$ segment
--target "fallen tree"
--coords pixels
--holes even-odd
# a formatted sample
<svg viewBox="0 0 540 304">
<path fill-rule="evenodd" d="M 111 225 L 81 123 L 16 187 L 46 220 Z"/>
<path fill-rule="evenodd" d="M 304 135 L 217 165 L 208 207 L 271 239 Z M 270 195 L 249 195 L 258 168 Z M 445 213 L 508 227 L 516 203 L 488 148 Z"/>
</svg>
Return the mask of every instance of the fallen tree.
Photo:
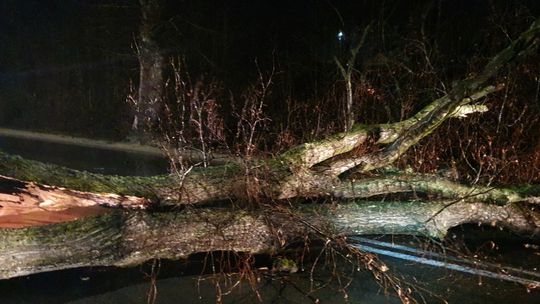
<svg viewBox="0 0 540 304">
<path fill-rule="evenodd" d="M 220 207 L 193 208 L 179 212 L 155 212 L 124 210 L 128 208 L 144 208 L 146 201 L 135 197 L 125 197 L 106 194 L 95 194 L 51 187 L 45 187 L 0 176 L 2 191 L 10 194 L 0 194 L 0 204 L 4 208 L 24 203 L 23 212 L 67 214 L 75 207 L 123 206 L 123 209 L 103 209 L 81 219 L 65 222 L 66 218 L 60 217 L 60 223 L 37 227 L 34 222 L 30 227 L 14 229 L 2 229 L 0 236 L 0 280 L 39 272 L 86 266 L 125 266 L 139 264 L 154 258 L 171 259 L 184 258 L 196 252 L 229 251 L 261 253 L 272 253 L 310 233 L 311 227 L 322 227 L 330 222 L 335 233 L 368 234 L 414 234 L 437 237 L 443 236 L 449 228 L 465 223 L 475 223 L 502 226 L 512 230 L 525 232 L 538 231 L 540 221 L 531 219 L 521 206 L 510 204 L 502 206 L 483 203 L 436 201 L 427 202 L 415 201 L 351 201 L 347 203 L 334 205 L 320 205 L 310 204 L 300 207 L 293 214 L 266 210 L 243 210 Z M 4 217 L 0 210 L 0 221 Z"/>
<path fill-rule="evenodd" d="M 73 218 L 59 216 L 60 220 L 50 220 L 51 225 L 0 229 L 0 279 L 44 271 L 85 266 L 132 265 L 154 258 L 180 258 L 196 252 L 227 250 L 256 253 L 275 251 L 302 236 L 318 233 L 323 227 L 333 233 L 403 233 L 442 237 L 449 228 L 466 223 L 479 223 L 499 226 L 522 232 L 539 233 L 540 222 L 537 209 L 540 186 L 527 186 L 511 189 L 464 185 L 440 176 L 401 172 L 388 168 L 405 152 L 449 119 L 487 111 L 487 107 L 473 103 L 505 86 L 488 84 L 500 69 L 537 49 L 540 24 L 540 18 L 513 43 L 494 57 L 478 75 L 459 81 L 448 94 L 432 102 L 411 118 L 395 123 L 371 125 L 356 125 L 350 130 L 319 141 L 302 144 L 276 157 L 187 170 L 181 174 L 146 177 L 120 177 L 83 172 L 0 153 L 0 206 L 5 210 L 22 210 L 14 205 L 22 205 L 44 212 L 65 212 L 74 208 L 105 206 L 113 208 L 95 217 L 84 217 L 71 222 L 63 222 Z M 339 198 L 344 204 L 303 204 L 285 212 L 281 206 L 307 198 Z M 376 198 L 388 194 L 395 200 L 365 201 L 360 199 Z M 214 202 L 225 202 L 229 207 L 216 207 Z M 418 197 L 430 198 L 421 202 Z M 360 177 L 365 173 L 370 173 L 369 177 Z"/>
</svg>

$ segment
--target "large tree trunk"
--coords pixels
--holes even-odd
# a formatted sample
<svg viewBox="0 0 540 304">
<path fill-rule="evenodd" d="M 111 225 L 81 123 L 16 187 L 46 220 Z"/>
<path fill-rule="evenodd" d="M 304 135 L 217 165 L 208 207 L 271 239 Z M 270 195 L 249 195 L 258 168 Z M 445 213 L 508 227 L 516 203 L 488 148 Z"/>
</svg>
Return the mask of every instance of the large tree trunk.
<svg viewBox="0 0 540 304">
<path fill-rule="evenodd" d="M 0 228 L 0 279 L 43 271 L 93 265 L 127 265 L 139 263 L 152 258 L 179 258 L 195 252 L 222 250 L 265 252 L 278 250 L 299 236 L 320 235 L 321 231 L 329 233 L 394 233 L 419 234 L 440 237 L 450 228 L 465 223 L 489 224 L 531 233 L 538 233 L 540 225 L 538 210 L 540 186 L 531 186 L 509 189 L 462 185 L 438 176 L 390 171 L 386 168 L 421 139 L 427 136 L 446 120 L 488 110 L 472 103 L 501 88 L 486 84 L 502 67 L 536 49 L 540 26 L 540 18 L 515 41 L 491 60 L 478 76 L 458 82 L 449 94 L 434 101 L 412 117 L 400 122 L 376 125 L 356 125 L 350 130 L 319 141 L 300 145 L 275 158 L 257 160 L 247 164 L 235 163 L 205 168 L 196 168 L 186 173 L 149 177 L 123 177 L 94 174 L 28 160 L 0 153 L 0 196 L 1 216 L 32 214 L 37 220 L 28 220 L 29 228 Z M 304 204 L 296 208 L 292 202 L 314 197 L 339 198 L 343 204 Z M 100 205 L 120 210 L 94 210 L 98 217 L 84 217 L 75 221 L 62 223 L 86 214 L 76 208 L 101 208 Z M 370 172 L 370 178 L 342 178 L 343 173 Z M 377 146 L 361 156 L 354 153 L 360 147 L 371 143 Z M 53 220 L 40 220 L 36 213 L 54 212 Z M 363 201 L 359 199 L 391 195 L 382 201 Z M 211 206 L 218 201 L 225 202 L 229 208 Z M 423 202 L 416 200 L 418 193 L 431 199 Z M 78 212 L 65 215 L 75 208 Z M 242 204 L 250 209 L 239 209 Z M 236 207 L 228 202 L 237 202 Z"/>
<path fill-rule="evenodd" d="M 516 231 L 539 233 L 540 221 L 531 220 L 523 209 L 513 205 L 497 206 L 493 204 L 439 201 L 428 202 L 364 201 L 352 201 L 336 205 L 307 205 L 289 212 L 271 211 L 262 209 L 249 211 L 231 208 L 194 208 L 178 212 L 160 212 L 130 211 L 98 207 L 102 206 L 132 208 L 144 208 L 147 202 L 141 198 L 87 193 L 38 185 L 0 176 L 0 227 L 4 227 L 0 232 L 0 279 L 47 271 L 89 266 L 126 266 L 139 264 L 151 259 L 179 259 L 198 252 L 227 251 L 258 253 L 269 253 L 279 251 L 287 244 L 313 234 L 310 227 L 322 227 L 329 224 L 333 226 L 333 233 L 354 234 L 411 234 L 436 237 L 443 236 L 448 229 L 464 223 L 474 223 L 503 226 Z M 25 228 L 4 228 L 16 222 L 5 219 L 17 209 L 18 220 L 30 217 L 31 221 L 19 221 Z M 85 217 L 71 222 L 74 208 L 90 211 Z"/>
</svg>

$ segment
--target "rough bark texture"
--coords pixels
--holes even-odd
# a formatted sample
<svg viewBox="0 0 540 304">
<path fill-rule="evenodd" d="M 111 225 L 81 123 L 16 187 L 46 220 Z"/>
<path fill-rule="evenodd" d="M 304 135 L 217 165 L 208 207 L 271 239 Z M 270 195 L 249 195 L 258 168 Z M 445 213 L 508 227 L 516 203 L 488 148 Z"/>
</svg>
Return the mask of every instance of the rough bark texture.
<svg viewBox="0 0 540 304">
<path fill-rule="evenodd" d="M 269 237 L 271 233 L 263 219 L 243 212 L 237 212 L 214 210 L 210 212 L 199 210 L 194 212 L 152 214 L 144 212 L 129 212 L 117 211 L 98 217 L 88 217 L 78 221 L 39 227 L 16 229 L 3 229 L 0 234 L 0 259 L 2 266 L 0 273 L 1 279 L 35 273 L 69 268 L 91 266 L 125 266 L 138 264 L 153 258 L 167 258 L 171 259 L 187 257 L 190 253 L 223 250 L 257 252 L 271 249 L 273 239 Z"/>
<path fill-rule="evenodd" d="M 97 204 L 124 208 L 98 217 L 84 218 L 73 222 L 18 229 L 0 229 L 0 279 L 37 272 L 83 266 L 136 264 L 152 258 L 178 258 L 194 252 L 224 250 L 259 252 L 277 250 L 299 235 L 308 235 L 322 227 L 333 227 L 332 233 L 396 233 L 419 234 L 442 237 L 449 228 L 465 223 L 490 224 L 538 234 L 540 222 L 538 214 L 540 187 L 536 185 L 512 189 L 500 189 L 481 186 L 465 186 L 438 176 L 389 171 L 388 166 L 420 140 L 427 136 L 447 119 L 485 111 L 485 107 L 470 104 L 501 88 L 487 83 L 500 69 L 518 58 L 536 50 L 540 31 L 540 18 L 508 47 L 493 58 L 479 75 L 461 81 L 446 95 L 434 101 L 409 119 L 400 122 L 368 126 L 356 125 L 350 130 L 316 142 L 305 143 L 273 159 L 256 160 L 248 164 L 234 163 L 205 168 L 195 168 L 184 176 L 168 175 L 149 177 L 125 177 L 100 175 L 27 160 L 0 152 L 0 174 L 6 176 L 0 179 L 0 204 L 9 211 L 20 212 L 17 204 L 46 209 L 57 204 L 60 214 L 74 205 Z M 336 197 L 346 199 L 377 197 L 391 195 L 380 202 L 355 201 L 335 206 L 330 204 L 302 206 L 290 213 L 269 213 L 262 205 L 252 210 L 212 208 L 204 203 L 220 201 L 248 202 L 255 199 L 279 205 L 293 198 L 322 197 Z M 165 205 L 182 206 L 165 213 L 151 213 L 132 210 L 146 205 L 156 209 Z M 344 178 L 341 174 L 353 171 L 364 173 L 370 171 L 373 177 L 356 180 Z M 377 147 L 362 155 L 354 155 L 352 150 L 371 142 Z M 428 197 L 429 201 L 416 201 L 416 197 Z M 414 194 L 406 200 L 397 199 L 407 194 Z M 29 184 L 20 180 L 38 183 Z"/>
<path fill-rule="evenodd" d="M 104 209 L 99 215 L 89 216 L 69 222 L 59 216 L 68 212 L 70 207 L 77 206 L 86 210 L 98 206 L 112 206 L 125 204 L 129 207 L 138 206 L 138 199 L 133 197 L 106 196 L 42 186 L 2 177 L 1 182 L 0 206 L 5 207 L 18 200 L 26 204 L 25 199 L 47 208 L 44 212 L 55 212 L 60 223 L 31 222 L 29 227 L 16 229 L 10 228 L 0 229 L 0 279 L 47 271 L 90 266 L 126 266 L 139 264 L 154 258 L 179 259 L 198 252 L 227 251 L 266 253 L 278 251 L 291 242 L 310 234 L 309 225 L 322 226 L 332 225 L 333 233 L 354 234 L 411 234 L 438 237 L 443 236 L 448 229 L 464 223 L 474 223 L 504 226 L 515 231 L 530 232 L 540 232 L 540 220 L 531 219 L 523 210 L 514 205 L 498 206 L 492 204 L 443 201 L 426 202 L 408 201 L 352 201 L 337 205 L 309 205 L 301 207 L 290 213 L 270 212 L 263 210 L 248 211 L 228 208 L 197 208 L 176 212 L 153 212 Z M 42 227 L 36 224 L 50 224 Z M 53 196 L 58 199 L 49 200 Z"/>
</svg>

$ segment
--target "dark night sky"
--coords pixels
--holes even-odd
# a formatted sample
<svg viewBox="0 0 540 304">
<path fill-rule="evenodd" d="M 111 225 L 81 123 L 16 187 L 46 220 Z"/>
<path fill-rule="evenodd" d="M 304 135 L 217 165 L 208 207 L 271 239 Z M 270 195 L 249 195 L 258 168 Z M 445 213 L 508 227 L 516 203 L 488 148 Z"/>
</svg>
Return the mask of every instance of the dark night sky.
<svg viewBox="0 0 540 304">
<path fill-rule="evenodd" d="M 463 39 L 474 41 L 483 34 L 481 24 L 493 9 L 490 1 L 332 1 L 328 0 L 266 1 L 262 0 L 236 1 L 168 1 L 160 30 L 163 48 L 174 54 L 187 54 L 193 65 L 212 67 L 227 74 L 234 74 L 233 69 L 245 74 L 244 67 L 252 70 L 254 58 L 269 64 L 273 55 L 283 65 L 290 65 L 329 61 L 339 50 L 336 35 L 342 29 L 348 39 L 370 22 L 375 23 L 375 31 L 385 23 L 387 35 L 384 45 L 380 38 L 372 34 L 372 49 L 393 48 L 393 39 L 411 28 L 418 29 L 422 13 L 431 5 L 432 11 L 426 23 L 427 35 L 440 35 L 439 43 L 448 42 L 456 48 Z M 33 0 L 17 1 L 2 2 L 0 23 L 1 65 L 3 70 L 14 71 L 60 69 L 79 64 L 96 68 L 109 61 L 107 57 L 135 59 L 133 45 L 137 33 L 139 12 L 136 1 Z M 530 15 L 538 14 L 536 1 L 505 1 L 509 4 L 497 4 L 499 8 L 521 6 L 530 9 Z M 79 53 L 86 49 L 88 58 Z M 87 62 L 83 59 L 101 59 Z"/>
<path fill-rule="evenodd" d="M 367 1 L 304 0 L 288 1 L 247 0 L 179 1 L 166 1 L 162 21 L 158 29 L 159 42 L 169 56 L 183 56 L 193 75 L 207 74 L 222 80 L 228 89 L 239 91 L 254 80 L 256 73 L 255 58 L 261 70 L 268 71 L 274 64 L 282 82 L 275 87 L 277 94 L 308 98 L 315 91 L 323 90 L 337 76 L 333 58 L 346 55 L 349 45 L 368 23 L 373 25 L 358 63 L 361 67 L 381 54 L 391 58 L 406 49 L 406 44 L 418 38 L 425 11 L 425 31 L 427 42 L 437 47 L 439 62 L 445 62 L 444 75 L 450 80 L 466 72 L 464 58 L 481 53 L 487 56 L 508 42 L 504 35 L 493 30 L 499 21 L 511 36 L 519 32 L 532 16 L 539 15 L 539 1 L 485 1 L 481 0 L 439 1 Z M 137 61 L 134 48 L 139 26 L 138 1 L 28 0 L 9 0 L 0 2 L 0 125 L 41 128 L 39 118 L 45 115 L 57 121 L 53 129 L 74 129 L 68 118 L 76 118 L 76 130 L 119 128 L 125 117 L 115 114 L 124 111 L 129 79 L 137 79 Z M 345 32 L 345 42 L 339 43 L 336 35 L 340 30 Z"/>
</svg>

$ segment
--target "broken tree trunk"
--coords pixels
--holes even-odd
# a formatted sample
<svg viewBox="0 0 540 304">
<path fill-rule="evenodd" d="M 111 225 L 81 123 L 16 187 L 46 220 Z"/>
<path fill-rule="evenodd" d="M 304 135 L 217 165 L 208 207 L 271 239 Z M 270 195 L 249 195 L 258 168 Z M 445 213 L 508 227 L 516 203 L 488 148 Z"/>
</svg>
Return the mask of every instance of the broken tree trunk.
<svg viewBox="0 0 540 304">
<path fill-rule="evenodd" d="M 96 266 L 125 266 L 136 265 L 152 259 L 180 259 L 199 252 L 230 251 L 257 253 L 269 253 L 281 250 L 288 244 L 313 234 L 309 226 L 333 225 L 334 233 L 351 234 L 411 234 L 436 237 L 443 236 L 448 229 L 466 223 L 497 225 L 524 232 L 539 232 L 540 220 L 533 221 L 520 207 L 513 205 L 498 206 L 493 204 L 479 203 L 438 201 L 428 202 L 406 201 L 352 201 L 336 205 L 307 205 L 290 212 L 269 211 L 263 209 L 250 211 L 228 208 L 193 208 L 178 212 L 152 212 L 103 208 L 102 206 L 122 206 L 126 208 L 145 208 L 146 200 L 134 197 L 93 194 L 24 182 L 0 176 L 0 224 L 14 224 L 4 219 L 13 211 L 14 206 L 24 206 L 17 215 L 19 219 L 29 216 L 35 221 L 22 222 L 30 227 L 0 229 L 0 279 L 69 268 Z M 90 213 L 77 220 L 64 217 L 75 207 Z"/>
<path fill-rule="evenodd" d="M 93 265 L 132 265 L 153 258 L 178 258 L 197 252 L 221 250 L 267 252 L 281 249 L 299 236 L 314 235 L 323 228 L 332 233 L 394 233 L 417 234 L 440 237 L 450 228 L 465 223 L 489 224 L 537 234 L 540 223 L 537 210 L 539 185 L 511 189 L 501 189 L 484 186 L 463 185 L 437 176 L 388 171 L 388 167 L 406 151 L 448 119 L 488 110 L 472 103 L 502 88 L 486 83 L 502 68 L 518 58 L 536 50 L 540 28 L 539 18 L 508 47 L 495 56 L 478 76 L 460 81 L 448 94 L 434 101 L 409 119 L 399 122 L 375 125 L 356 125 L 350 130 L 316 142 L 306 143 L 290 150 L 275 158 L 258 160 L 246 164 L 234 163 L 204 168 L 196 168 L 177 174 L 149 177 L 125 177 L 100 175 L 27 160 L 0 152 L 0 174 L 6 176 L 0 179 L 0 202 L 5 210 L 22 213 L 21 207 L 44 212 L 66 212 L 75 208 L 93 208 L 104 205 L 118 209 L 95 217 L 88 217 L 65 223 L 60 220 L 49 221 L 50 225 L 0 229 L 0 279 L 43 271 Z M 289 199 L 302 199 L 314 197 L 339 198 L 349 202 L 341 204 L 308 204 L 295 207 Z M 263 202 L 250 209 L 211 207 L 211 203 L 219 201 L 249 202 L 253 200 Z M 343 178 L 343 173 L 370 172 L 371 178 Z M 390 195 L 390 199 L 373 202 L 358 199 Z M 165 210 L 164 205 L 178 207 L 165 212 L 148 212 L 133 209 Z M 374 145 L 358 156 L 354 151 L 366 145 Z M 431 199 L 427 201 L 414 200 L 420 192 Z M 406 194 L 414 194 L 412 198 L 401 200 Z M 283 205 L 293 206 L 285 213 Z"/>
</svg>

